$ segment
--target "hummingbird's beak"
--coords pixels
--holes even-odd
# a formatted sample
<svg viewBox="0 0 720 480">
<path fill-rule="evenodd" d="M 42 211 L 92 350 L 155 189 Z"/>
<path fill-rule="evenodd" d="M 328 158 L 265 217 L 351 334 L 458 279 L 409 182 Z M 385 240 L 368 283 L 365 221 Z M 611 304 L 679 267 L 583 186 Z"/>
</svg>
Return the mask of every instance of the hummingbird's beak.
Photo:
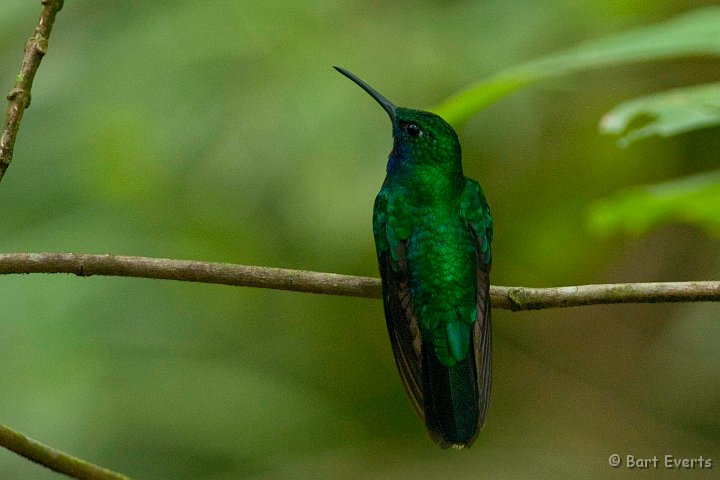
<svg viewBox="0 0 720 480">
<path fill-rule="evenodd" d="M 347 70 L 338 66 L 334 66 L 335 69 L 358 85 L 375 99 L 386 111 L 389 115 L 393 123 L 395 122 L 396 118 L 395 106 L 381 94 L 356 76 Z"/>
</svg>

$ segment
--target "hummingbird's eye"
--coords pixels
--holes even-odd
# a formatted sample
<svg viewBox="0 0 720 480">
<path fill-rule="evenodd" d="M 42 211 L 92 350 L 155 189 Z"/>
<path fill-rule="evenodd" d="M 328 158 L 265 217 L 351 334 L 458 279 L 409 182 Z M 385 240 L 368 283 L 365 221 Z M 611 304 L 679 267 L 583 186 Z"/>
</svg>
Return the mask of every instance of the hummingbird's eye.
<svg viewBox="0 0 720 480">
<path fill-rule="evenodd" d="M 415 123 L 411 123 L 407 124 L 406 129 L 407 133 L 412 137 L 421 137 L 423 133 L 420 127 Z"/>
</svg>

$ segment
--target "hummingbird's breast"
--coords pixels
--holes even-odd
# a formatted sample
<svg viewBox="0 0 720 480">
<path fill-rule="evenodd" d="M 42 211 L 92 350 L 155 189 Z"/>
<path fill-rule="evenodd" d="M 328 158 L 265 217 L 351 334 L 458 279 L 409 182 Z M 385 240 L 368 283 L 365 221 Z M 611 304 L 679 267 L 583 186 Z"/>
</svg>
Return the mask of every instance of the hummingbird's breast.
<svg viewBox="0 0 720 480">
<path fill-rule="evenodd" d="M 420 207 L 415 210 L 407 250 L 407 258 L 411 267 L 410 284 L 414 294 L 414 301 L 429 311 L 439 314 L 460 311 L 474 311 L 476 292 L 476 251 L 473 237 L 461 218 L 459 208 L 448 208 L 436 205 L 435 207 Z M 426 323 L 425 327 L 432 331 L 434 326 Z"/>
<path fill-rule="evenodd" d="M 441 211 L 451 214 L 450 210 L 457 208 L 464 185 L 464 178 L 461 172 L 449 172 L 435 166 L 414 166 L 409 173 L 401 172 L 396 178 L 389 172 L 385 181 L 401 185 L 407 199 L 413 207 Z"/>
<path fill-rule="evenodd" d="M 439 168 L 415 165 L 411 171 L 391 173 L 386 177 L 384 188 L 391 192 L 393 214 L 403 218 L 402 223 L 407 234 L 407 257 L 409 268 L 409 280 L 414 305 L 420 310 L 432 315 L 419 314 L 421 323 L 431 331 L 435 328 L 431 321 L 423 322 L 423 318 L 446 318 L 452 311 L 474 311 L 476 291 L 476 250 L 473 236 L 462 218 L 461 201 L 465 180 L 462 174 L 451 174 Z"/>
</svg>

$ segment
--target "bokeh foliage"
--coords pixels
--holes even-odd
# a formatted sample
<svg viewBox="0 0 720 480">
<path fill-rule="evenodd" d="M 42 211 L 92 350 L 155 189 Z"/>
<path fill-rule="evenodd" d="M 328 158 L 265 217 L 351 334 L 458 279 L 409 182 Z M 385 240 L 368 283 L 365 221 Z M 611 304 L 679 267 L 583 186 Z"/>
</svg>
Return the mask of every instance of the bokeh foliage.
<svg viewBox="0 0 720 480">
<path fill-rule="evenodd" d="M 720 457 L 720 366 L 715 347 L 720 341 L 717 305 L 645 305 L 518 313 L 496 312 L 494 390 L 488 426 L 468 452 L 442 452 L 431 444 L 405 398 L 392 359 L 379 301 L 144 280 L 32 275 L 0 278 L 1 421 L 55 446 L 139 478 L 606 478 L 629 473 L 606 466 L 610 453 Z M 246 263 L 376 276 L 370 218 L 373 199 L 382 181 L 391 136 L 383 111 L 331 69 L 333 63 L 349 68 L 401 106 L 436 105 L 468 84 L 562 52 L 613 40 L 632 49 L 632 33 L 690 21 L 713 26 L 718 12 L 675 1 L 499 2 L 237 2 L 88 2 L 68 2 L 59 16 L 19 135 L 14 162 L 0 185 L 0 251 L 47 251 L 104 252 Z M 719 134 L 715 126 L 668 138 L 648 138 L 620 150 L 615 138 L 597 133 L 597 120 L 617 103 L 667 90 L 717 81 L 717 58 L 672 54 L 657 62 L 603 68 L 543 82 L 482 110 L 459 129 L 466 173 L 482 182 L 496 219 L 494 283 L 541 286 L 584 283 L 718 278 L 719 268 L 717 229 L 697 227 L 665 200 L 669 213 L 649 224 L 631 219 L 648 211 L 648 203 L 628 201 L 623 189 L 644 193 L 648 184 L 686 185 L 679 179 L 718 169 Z M 0 10 L 0 83 L 9 89 L 40 5 L 22 0 L 5 0 Z M 18 457 L 0 451 L 0 478 L 56 478 Z M 630 472 L 650 479 L 679 472 Z M 694 203 L 711 212 L 715 204 L 703 197 Z"/>
<path fill-rule="evenodd" d="M 587 70 L 595 70 L 621 64 L 702 55 L 720 55 L 720 7 L 699 9 L 660 24 L 635 29 L 590 42 L 519 65 L 508 68 L 452 96 L 432 110 L 454 125 L 460 125 L 479 110 L 521 88 L 541 81 Z"/>
</svg>

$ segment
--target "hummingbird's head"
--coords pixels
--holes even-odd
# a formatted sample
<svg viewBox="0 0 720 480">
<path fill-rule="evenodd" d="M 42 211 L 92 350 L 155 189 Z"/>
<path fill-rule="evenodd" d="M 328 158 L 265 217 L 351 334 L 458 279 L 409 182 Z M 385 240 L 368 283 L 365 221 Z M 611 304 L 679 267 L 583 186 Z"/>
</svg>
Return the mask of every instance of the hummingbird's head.
<svg viewBox="0 0 720 480">
<path fill-rule="evenodd" d="M 397 107 L 377 91 L 350 72 L 340 67 L 333 67 L 354 82 L 374 98 L 388 114 L 392 123 L 394 144 L 388 169 L 392 169 L 394 165 L 407 164 L 434 164 L 439 166 L 462 170 L 459 140 L 454 130 L 447 122 L 437 115 L 426 111 Z"/>
<path fill-rule="evenodd" d="M 456 132 L 446 121 L 437 115 L 426 111 L 403 108 L 398 107 L 393 122 L 393 136 L 394 140 L 393 155 L 403 159 L 412 159 L 414 163 L 448 163 L 454 166 L 459 166 L 461 157 L 460 144 Z"/>
</svg>

